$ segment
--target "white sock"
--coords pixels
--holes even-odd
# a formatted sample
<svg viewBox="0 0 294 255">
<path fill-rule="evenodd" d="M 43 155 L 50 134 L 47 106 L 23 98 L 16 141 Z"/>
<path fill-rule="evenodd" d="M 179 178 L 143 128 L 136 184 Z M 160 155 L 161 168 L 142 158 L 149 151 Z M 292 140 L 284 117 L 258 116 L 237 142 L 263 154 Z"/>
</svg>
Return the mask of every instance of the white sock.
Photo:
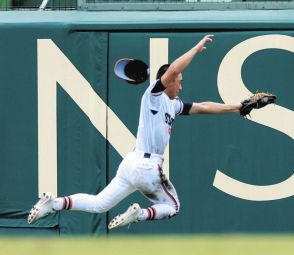
<svg viewBox="0 0 294 255">
<path fill-rule="evenodd" d="M 145 221 L 148 217 L 148 213 L 147 209 L 141 209 L 141 213 L 139 214 L 138 219 L 140 221 Z"/>
<path fill-rule="evenodd" d="M 176 215 L 176 210 L 172 206 L 165 204 L 156 204 L 151 207 L 146 208 L 142 209 L 140 215 L 139 214 L 138 219 L 139 221 L 152 220 L 157 220 L 164 219 L 172 217 Z"/>
<path fill-rule="evenodd" d="M 62 210 L 63 208 L 64 199 L 62 198 L 55 198 L 53 204 L 53 209 L 56 211 Z"/>
</svg>

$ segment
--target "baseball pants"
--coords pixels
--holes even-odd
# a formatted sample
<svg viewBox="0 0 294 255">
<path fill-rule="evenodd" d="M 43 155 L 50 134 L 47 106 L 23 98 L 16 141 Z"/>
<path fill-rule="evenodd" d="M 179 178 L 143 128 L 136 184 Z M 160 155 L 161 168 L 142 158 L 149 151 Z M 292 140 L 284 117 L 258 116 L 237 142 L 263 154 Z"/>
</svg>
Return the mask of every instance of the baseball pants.
<svg viewBox="0 0 294 255">
<path fill-rule="evenodd" d="M 176 191 L 173 185 L 164 175 L 161 168 L 163 162 L 163 158 L 161 155 L 145 153 L 137 150 L 129 153 L 121 163 L 114 179 L 97 195 L 79 194 L 71 195 L 71 209 L 95 213 L 102 213 L 108 211 L 129 195 L 138 190 L 140 192 L 154 204 L 149 208 L 146 209 L 152 212 L 152 219 L 162 219 L 172 217 L 178 213 L 180 205 Z"/>
</svg>

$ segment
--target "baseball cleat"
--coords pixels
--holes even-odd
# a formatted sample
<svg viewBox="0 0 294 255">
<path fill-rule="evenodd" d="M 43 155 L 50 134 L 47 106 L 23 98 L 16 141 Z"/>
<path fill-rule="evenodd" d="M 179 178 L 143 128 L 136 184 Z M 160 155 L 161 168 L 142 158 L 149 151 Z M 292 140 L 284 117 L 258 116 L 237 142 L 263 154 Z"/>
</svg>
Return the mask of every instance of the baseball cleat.
<svg viewBox="0 0 294 255">
<path fill-rule="evenodd" d="M 39 200 L 33 207 L 30 211 L 28 218 L 28 223 L 31 224 L 33 223 L 39 219 L 46 216 L 50 213 L 54 212 L 53 207 L 53 203 L 55 198 L 53 194 L 50 192 L 45 192 Z"/>
<path fill-rule="evenodd" d="M 138 221 L 138 217 L 141 211 L 140 205 L 136 203 L 134 204 L 133 204 L 128 208 L 126 212 L 117 216 L 109 223 L 108 228 L 111 229 L 128 225 L 132 223 L 137 223 Z"/>
</svg>

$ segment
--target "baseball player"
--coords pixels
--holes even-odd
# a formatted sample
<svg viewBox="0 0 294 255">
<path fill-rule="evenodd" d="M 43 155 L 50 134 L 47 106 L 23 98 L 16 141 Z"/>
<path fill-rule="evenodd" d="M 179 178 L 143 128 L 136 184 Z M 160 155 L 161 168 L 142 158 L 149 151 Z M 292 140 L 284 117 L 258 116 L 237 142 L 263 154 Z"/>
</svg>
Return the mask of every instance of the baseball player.
<svg viewBox="0 0 294 255">
<path fill-rule="evenodd" d="M 179 92 L 183 89 L 181 83 L 183 79 L 182 73 L 197 54 L 206 50 L 206 44 L 212 42 L 214 35 L 207 35 L 195 45 L 195 46 L 170 64 L 163 65 L 158 71 L 155 81 L 149 85 L 142 97 L 141 103 L 140 116 L 135 149 L 126 156 L 121 163 L 113 180 L 97 195 L 81 194 L 76 194 L 68 196 L 55 198 L 52 193 L 48 192 L 44 193 L 42 197 L 31 210 L 28 217 L 28 222 L 31 224 L 50 213 L 62 210 L 76 210 L 94 213 L 102 213 L 109 210 L 129 195 L 137 190 L 142 193 L 145 197 L 151 201 L 152 205 L 147 208 L 140 208 L 140 205 L 136 203 L 132 205 L 122 214 L 115 217 L 109 224 L 109 229 L 128 225 L 132 223 L 149 220 L 158 220 L 170 218 L 174 216 L 179 212 L 180 204 L 175 188 L 163 173 L 162 168 L 164 150 L 170 139 L 173 121 L 177 115 L 208 114 L 215 114 L 231 112 L 239 113 L 239 110 L 242 104 L 232 105 L 212 102 L 190 103 L 182 101 L 178 96 Z M 117 68 L 122 71 L 122 76 L 127 80 L 127 75 L 124 71 L 124 67 L 133 60 L 125 59 L 117 64 Z"/>
</svg>

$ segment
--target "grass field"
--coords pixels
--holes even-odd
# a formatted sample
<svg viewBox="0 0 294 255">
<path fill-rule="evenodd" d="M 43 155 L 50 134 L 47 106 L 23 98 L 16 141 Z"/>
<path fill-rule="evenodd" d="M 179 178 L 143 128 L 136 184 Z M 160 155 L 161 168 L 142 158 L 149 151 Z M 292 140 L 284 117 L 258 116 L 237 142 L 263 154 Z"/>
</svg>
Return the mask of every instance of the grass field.
<svg viewBox="0 0 294 255">
<path fill-rule="evenodd" d="M 185 255 L 193 254 L 206 255 L 294 255 L 294 235 L 195 235 L 189 235 L 173 236 L 166 235 L 162 236 L 117 236 L 105 238 L 89 237 L 54 238 L 42 237 L 38 238 L 24 237 L 4 237 L 0 238 L 0 255 L 56 255 L 63 254 L 78 255 L 103 254 L 108 255 L 117 254 L 122 255 L 126 254 L 131 255 L 150 255 L 154 254 Z"/>
</svg>

